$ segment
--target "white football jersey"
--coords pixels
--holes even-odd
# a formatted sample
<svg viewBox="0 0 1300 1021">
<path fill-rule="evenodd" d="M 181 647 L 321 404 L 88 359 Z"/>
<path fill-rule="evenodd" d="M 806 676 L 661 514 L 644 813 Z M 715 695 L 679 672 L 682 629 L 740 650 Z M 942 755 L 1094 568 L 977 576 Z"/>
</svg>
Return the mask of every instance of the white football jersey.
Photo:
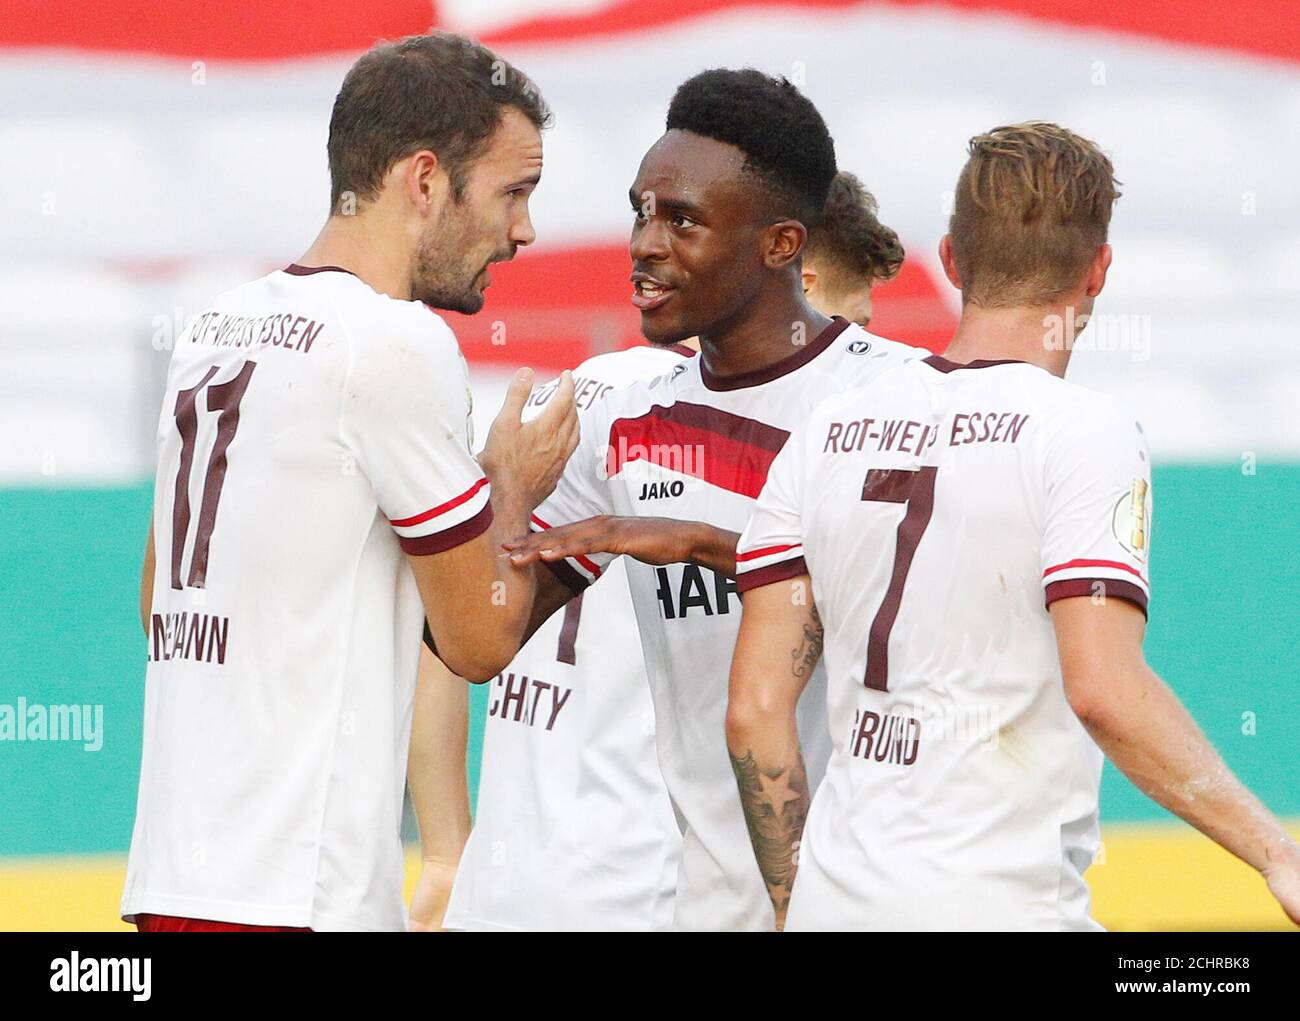
<svg viewBox="0 0 1300 1021">
<path fill-rule="evenodd" d="M 838 318 L 819 335 L 774 366 L 739 377 L 715 378 L 698 357 L 681 362 L 669 375 L 607 394 L 582 420 L 582 438 L 554 494 L 535 512 L 534 525 L 545 529 L 601 514 L 660 516 L 699 521 L 739 533 L 746 524 L 769 467 L 789 435 L 825 396 L 870 380 L 891 365 L 928 353 L 876 337 Z M 678 929 L 770 930 L 774 914 L 753 856 L 725 743 L 724 724 L 730 662 L 738 629 L 740 605 L 734 581 L 689 563 L 654 568 L 629 559 L 627 569 L 654 702 L 660 765 L 684 832 L 674 923 Z M 817 674 L 799 708 L 810 776 L 819 776 L 830 750 L 824 707 L 825 674 Z M 552 566 L 577 591 L 597 578 L 612 558 L 598 555 L 574 557 Z"/>
<path fill-rule="evenodd" d="M 654 713 L 623 563 L 611 564 L 597 587 L 574 599 L 542 625 L 490 688 L 474 827 L 462 855 L 445 920 L 446 928 L 469 930 L 665 930 L 671 923 L 681 838 L 656 757 Z M 613 389 L 666 373 L 693 350 L 641 346 L 591 358 L 574 370 L 576 400 L 581 414 Z M 553 383 L 534 390 L 524 417 L 537 415 L 556 391 Z"/>
<path fill-rule="evenodd" d="M 404 553 L 434 554 L 481 534 L 490 525 L 489 486 L 469 448 L 467 370 L 455 338 L 442 319 L 420 303 L 389 299 L 344 270 L 290 267 L 225 293 L 185 331 L 172 355 L 159 427 L 154 509 L 155 568 L 146 683 L 143 757 L 122 914 L 151 913 L 254 924 L 336 929 L 403 929 L 401 814 L 423 605 Z"/>
<path fill-rule="evenodd" d="M 1098 791 L 1103 758 L 1066 701 L 1048 604 L 1062 597 L 1123 598 L 1147 612 L 1151 495 L 1147 448 L 1138 423 L 1113 401 L 1026 363 L 977 361 L 963 367 L 936 356 L 897 368 L 872 384 L 826 400 L 778 457 L 739 550 L 741 591 L 807 572 L 824 628 L 833 755 L 806 822 L 787 921 L 787 929 L 871 929 L 1028 930 L 1095 929 L 1083 874 L 1098 847 Z"/>
</svg>

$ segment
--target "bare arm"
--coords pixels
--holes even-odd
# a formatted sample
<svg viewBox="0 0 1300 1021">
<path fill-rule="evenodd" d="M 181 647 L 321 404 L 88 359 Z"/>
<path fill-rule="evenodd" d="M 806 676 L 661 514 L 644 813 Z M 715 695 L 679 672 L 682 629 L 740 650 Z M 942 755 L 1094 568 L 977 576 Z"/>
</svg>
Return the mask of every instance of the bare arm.
<svg viewBox="0 0 1300 1021">
<path fill-rule="evenodd" d="M 150 620 L 152 609 L 153 592 L 155 565 L 155 556 L 153 526 L 151 521 L 145 546 L 140 591 L 140 617 L 143 628 L 147 638 L 150 631 Z"/>
<path fill-rule="evenodd" d="M 694 563 L 730 578 L 735 578 L 736 548 L 740 534 L 695 521 L 684 521 L 670 518 L 603 515 L 545 531 L 522 534 L 504 545 L 517 567 L 541 561 L 553 562 L 571 556 L 604 552 L 627 555 L 641 562 L 657 566 L 678 563 Z"/>
<path fill-rule="evenodd" d="M 530 581 L 534 588 L 530 614 L 517 643 L 520 649 L 550 616 L 576 596 L 577 592 L 559 579 L 555 573 L 543 563 L 536 561 L 519 571 L 531 575 Z M 436 657 L 442 655 L 439 643 L 435 642 L 432 651 Z M 497 675 L 499 669 L 485 678 L 478 678 L 478 682 Z M 425 641 L 426 649 L 429 637 L 426 632 Z"/>
<path fill-rule="evenodd" d="M 1112 598 L 1096 604 L 1087 596 L 1054 601 L 1051 607 L 1066 691 L 1071 706 L 1104 753 L 1144 793 L 1262 873 L 1289 917 L 1300 925 L 1300 851 L 1272 813 L 1235 777 L 1173 693 L 1147 665 L 1141 647 L 1146 622 L 1141 612 L 1126 601 Z"/>
<path fill-rule="evenodd" d="M 410 907 L 410 929 L 414 931 L 440 931 L 456 872 L 471 825 L 466 766 L 468 723 L 468 685 L 422 646 L 413 716 L 407 780 L 420 834 L 422 864 L 421 873 Z"/>
<path fill-rule="evenodd" d="M 823 628 L 811 598 L 810 578 L 806 575 L 754 589 L 744 595 L 742 620 L 732 665 L 726 726 L 727 743 L 755 856 L 775 910 L 778 930 L 782 929 L 797 868 L 798 849 L 811 798 L 797 730 L 796 713 L 797 702 L 822 653 Z"/>
<path fill-rule="evenodd" d="M 554 398 L 540 416 L 522 425 L 519 419 L 531 385 L 531 374 L 517 374 L 479 460 L 492 486 L 493 522 L 484 534 L 440 553 L 409 557 L 441 659 L 456 673 L 473 682 L 487 681 L 511 660 L 523 642 L 538 584 L 538 572 L 516 568 L 501 550 L 501 543 L 527 530 L 528 515 L 552 491 L 578 440 L 572 378 L 566 371 Z"/>
<path fill-rule="evenodd" d="M 543 564 L 537 563 L 526 569 L 533 572 L 535 576 L 536 592 L 530 617 L 524 632 L 523 642 L 527 642 L 541 625 L 553 614 L 574 599 L 578 593 L 560 580 L 552 570 Z"/>
<path fill-rule="evenodd" d="M 525 503 L 495 489 L 492 495 L 493 524 L 480 536 L 443 552 L 422 556 L 408 556 L 420 591 L 430 629 L 440 658 L 457 674 L 476 684 L 489 680 L 507 664 L 517 650 L 533 599 L 535 582 L 531 573 L 515 569 L 497 549 L 503 534 L 510 529 L 509 518 L 526 517 Z"/>
</svg>

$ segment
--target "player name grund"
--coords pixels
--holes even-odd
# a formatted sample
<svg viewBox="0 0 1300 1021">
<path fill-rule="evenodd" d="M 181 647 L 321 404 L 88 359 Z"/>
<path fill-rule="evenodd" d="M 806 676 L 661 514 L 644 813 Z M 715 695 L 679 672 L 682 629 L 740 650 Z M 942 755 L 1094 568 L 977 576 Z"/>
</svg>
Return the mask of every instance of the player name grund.
<svg viewBox="0 0 1300 1021">
<path fill-rule="evenodd" d="M 1016 443 L 1030 416 L 1026 413 L 987 411 L 954 414 L 948 426 L 923 423 L 913 420 L 864 418 L 850 421 L 829 423 L 822 453 L 850 453 L 867 449 L 917 454 L 934 445 L 942 434 L 947 433 L 947 445 L 951 447 L 976 443 Z"/>
<path fill-rule="evenodd" d="M 287 312 L 248 317 L 212 311 L 205 313 L 198 318 L 189 334 L 190 343 L 216 347 L 250 348 L 260 346 L 281 347 L 285 349 L 308 353 L 324 326 L 323 322 Z"/>
<path fill-rule="evenodd" d="M 890 714 L 881 714 L 868 710 L 856 710 L 849 742 L 849 752 L 852 757 L 911 766 L 917 759 L 921 734 L 921 721 L 913 717 Z"/>
<path fill-rule="evenodd" d="M 225 662 L 229 622 L 229 617 L 181 611 L 162 614 L 152 614 L 149 661 L 166 661 L 181 659 L 221 664 Z"/>
</svg>

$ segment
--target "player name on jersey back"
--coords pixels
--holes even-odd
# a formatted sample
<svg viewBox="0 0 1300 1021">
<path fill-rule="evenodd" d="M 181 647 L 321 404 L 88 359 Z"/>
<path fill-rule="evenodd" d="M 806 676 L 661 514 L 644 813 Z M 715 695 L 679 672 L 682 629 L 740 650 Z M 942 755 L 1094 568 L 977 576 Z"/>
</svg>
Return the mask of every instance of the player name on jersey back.
<svg viewBox="0 0 1300 1021">
<path fill-rule="evenodd" d="M 188 331 L 188 343 L 207 346 L 244 348 L 269 347 L 309 354 L 315 341 L 325 326 L 324 322 L 287 311 L 279 311 L 260 315 L 238 315 L 212 310 L 201 314 Z"/>
<path fill-rule="evenodd" d="M 856 453 L 865 449 L 918 455 L 941 440 L 940 426 L 911 419 L 877 419 L 866 417 L 828 423 L 823 453 Z M 948 428 L 947 445 L 952 446 L 991 442 L 1015 443 L 1029 415 L 1023 412 L 984 410 L 953 414 Z"/>
<path fill-rule="evenodd" d="M 224 665 L 229 634 L 229 617 L 198 612 L 177 611 L 166 613 L 151 613 L 148 655 L 150 661 L 169 660 L 181 658 Z"/>
<path fill-rule="evenodd" d="M 572 693 L 572 688 L 508 669 L 496 677 L 493 683 L 488 711 L 489 718 L 508 720 L 531 727 L 538 726 L 551 732 Z"/>
</svg>

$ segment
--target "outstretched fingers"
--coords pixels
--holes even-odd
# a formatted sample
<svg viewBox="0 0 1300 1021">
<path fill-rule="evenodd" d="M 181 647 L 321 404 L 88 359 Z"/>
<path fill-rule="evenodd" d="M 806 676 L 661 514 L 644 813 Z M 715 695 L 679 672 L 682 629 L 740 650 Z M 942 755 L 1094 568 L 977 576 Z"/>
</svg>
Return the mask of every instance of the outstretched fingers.
<svg viewBox="0 0 1300 1021">
<path fill-rule="evenodd" d="M 600 524 L 601 518 L 594 518 L 544 531 L 534 532 L 503 543 L 503 548 L 509 552 L 512 565 L 526 566 L 539 560 L 553 562 L 570 557 L 599 552 L 614 552 L 608 549 L 610 535 Z"/>
</svg>

